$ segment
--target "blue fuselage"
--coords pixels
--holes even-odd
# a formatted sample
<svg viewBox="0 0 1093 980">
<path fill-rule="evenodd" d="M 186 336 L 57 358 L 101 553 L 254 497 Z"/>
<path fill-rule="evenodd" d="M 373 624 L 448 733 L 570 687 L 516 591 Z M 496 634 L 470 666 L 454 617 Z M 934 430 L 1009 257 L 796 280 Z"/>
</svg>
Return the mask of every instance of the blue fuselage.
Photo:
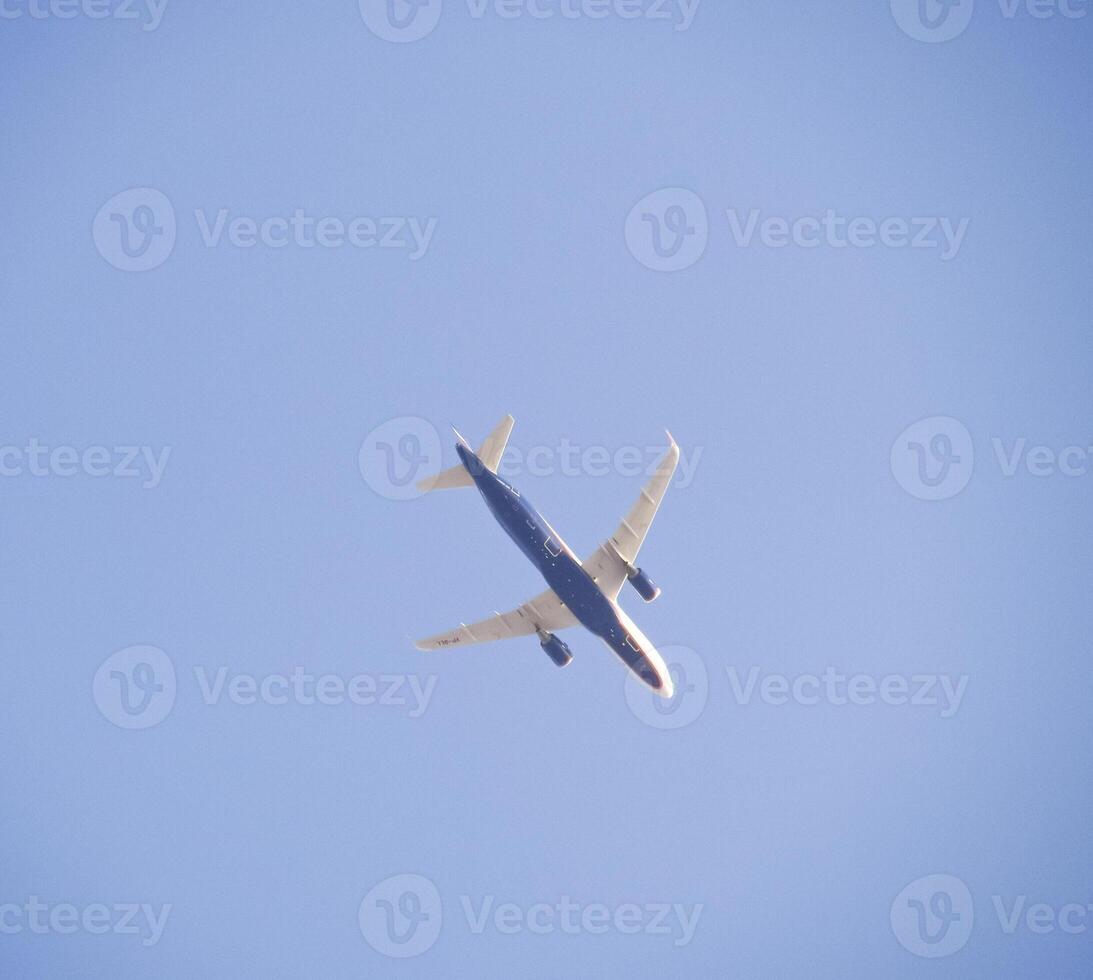
<svg viewBox="0 0 1093 980">
<path fill-rule="evenodd" d="M 533 505 L 514 488 L 484 466 L 475 454 L 462 445 L 457 445 L 459 456 L 497 521 L 525 555 L 538 569 L 550 587 L 586 629 L 603 640 L 624 663 L 655 690 L 663 686 L 658 672 L 637 646 L 620 620 L 618 607 L 601 590 L 581 565 L 577 558 Z"/>
</svg>

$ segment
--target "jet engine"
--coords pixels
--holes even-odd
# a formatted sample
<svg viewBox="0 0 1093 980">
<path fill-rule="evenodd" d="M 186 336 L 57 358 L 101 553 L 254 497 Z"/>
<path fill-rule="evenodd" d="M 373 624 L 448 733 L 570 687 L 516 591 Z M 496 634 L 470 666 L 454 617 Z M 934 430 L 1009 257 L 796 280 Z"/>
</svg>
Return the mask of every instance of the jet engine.
<svg viewBox="0 0 1093 980">
<path fill-rule="evenodd" d="M 559 667 L 565 667 L 572 661 L 573 657 L 567 644 L 556 636 L 550 633 L 540 632 L 539 637 L 540 643 L 543 649 L 554 663 Z"/>
<path fill-rule="evenodd" d="M 639 568 L 628 566 L 627 575 L 628 580 L 646 603 L 651 602 L 660 595 L 661 589 Z"/>
</svg>

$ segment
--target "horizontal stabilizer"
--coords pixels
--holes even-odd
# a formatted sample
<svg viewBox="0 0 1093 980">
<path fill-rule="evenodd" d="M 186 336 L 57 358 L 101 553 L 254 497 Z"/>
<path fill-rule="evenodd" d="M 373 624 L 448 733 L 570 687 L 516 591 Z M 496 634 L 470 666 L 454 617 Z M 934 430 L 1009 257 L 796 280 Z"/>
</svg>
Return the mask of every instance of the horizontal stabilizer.
<svg viewBox="0 0 1093 980">
<path fill-rule="evenodd" d="M 449 489 L 473 486 L 473 480 L 466 468 L 461 463 L 425 478 L 417 483 L 417 489 L 424 493 L 435 490 Z"/>
</svg>

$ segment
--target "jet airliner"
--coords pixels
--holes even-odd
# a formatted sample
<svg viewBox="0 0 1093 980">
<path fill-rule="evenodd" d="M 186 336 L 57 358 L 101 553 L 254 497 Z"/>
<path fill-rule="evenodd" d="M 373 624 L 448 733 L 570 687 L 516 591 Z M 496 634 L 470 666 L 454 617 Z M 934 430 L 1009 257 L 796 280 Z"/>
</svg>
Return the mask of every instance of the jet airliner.
<svg viewBox="0 0 1093 980">
<path fill-rule="evenodd" d="M 455 429 L 460 464 L 419 482 L 418 488 L 425 491 L 475 486 L 504 530 L 544 577 L 549 589 L 515 609 L 417 642 L 419 650 L 437 650 L 535 634 L 548 657 L 561 668 L 574 659 L 568 645 L 554 634 L 563 628 L 580 625 L 603 640 L 624 665 L 656 694 L 669 699 L 675 693 L 670 672 L 661 655 L 616 601 L 624 583 L 628 580 L 645 602 L 652 602 L 661 591 L 634 562 L 678 463 L 680 450 L 668 432 L 669 447 L 638 499 L 614 533 L 588 558 L 581 562 L 543 516 L 517 490 L 496 474 L 515 420 L 506 415 L 476 453 Z"/>
</svg>

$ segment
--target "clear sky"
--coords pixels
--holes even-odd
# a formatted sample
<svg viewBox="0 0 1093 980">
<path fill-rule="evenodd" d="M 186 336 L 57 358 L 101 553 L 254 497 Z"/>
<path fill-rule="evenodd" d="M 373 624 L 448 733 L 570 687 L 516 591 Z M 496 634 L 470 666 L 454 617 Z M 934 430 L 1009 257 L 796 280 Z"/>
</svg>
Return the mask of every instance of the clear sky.
<svg viewBox="0 0 1093 980">
<path fill-rule="evenodd" d="M 1091 16 L 1081 3 L 830 4 L 521 0 L 381 4 L 2 2 L 0 501 L 3 515 L 1 971 L 5 977 L 1034 977 L 1087 977 L 1093 953 L 1090 553 L 1093 426 L 1090 412 Z M 669 427 L 685 457 L 639 562 L 665 592 L 649 607 L 628 587 L 621 603 L 675 666 L 681 694 L 667 706 L 627 691 L 622 666 L 590 635 L 565 632 L 576 660 L 558 671 L 531 637 L 466 651 L 418 654 L 410 640 L 520 604 L 544 585 L 469 490 L 411 498 L 411 481 L 455 460 L 450 422 L 476 444 L 507 411 L 517 418 L 506 472 L 580 555 L 593 551 L 631 504 Z"/>
</svg>

